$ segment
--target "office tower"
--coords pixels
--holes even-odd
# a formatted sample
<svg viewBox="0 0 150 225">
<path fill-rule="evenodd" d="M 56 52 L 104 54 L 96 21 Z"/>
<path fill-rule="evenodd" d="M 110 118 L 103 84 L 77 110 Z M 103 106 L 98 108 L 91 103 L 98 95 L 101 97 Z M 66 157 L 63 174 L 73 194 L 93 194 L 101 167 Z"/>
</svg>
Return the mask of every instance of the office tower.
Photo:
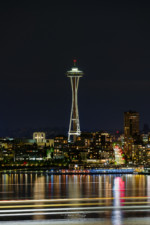
<svg viewBox="0 0 150 225">
<path fill-rule="evenodd" d="M 124 112 L 124 132 L 125 138 L 129 138 L 134 136 L 138 134 L 139 134 L 139 113 L 134 111 L 130 111 L 128 112 Z"/>
</svg>

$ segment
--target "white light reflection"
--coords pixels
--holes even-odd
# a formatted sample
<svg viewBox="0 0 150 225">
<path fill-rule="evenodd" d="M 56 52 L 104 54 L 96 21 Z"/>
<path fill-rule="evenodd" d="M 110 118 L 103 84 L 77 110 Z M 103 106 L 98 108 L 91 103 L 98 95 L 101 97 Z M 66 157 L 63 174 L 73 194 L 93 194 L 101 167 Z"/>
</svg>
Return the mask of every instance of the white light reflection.
<svg viewBox="0 0 150 225">
<path fill-rule="evenodd" d="M 150 196 L 150 176 L 148 174 L 147 179 L 147 196 Z M 148 200 L 147 201 L 149 202 L 150 201 L 150 197 L 146 199 Z"/>
<path fill-rule="evenodd" d="M 115 178 L 114 179 L 114 186 L 113 190 L 114 198 L 114 207 L 115 207 L 119 208 L 122 204 L 122 200 L 120 200 L 120 197 L 124 197 L 124 182 L 121 177 L 117 177 Z M 116 209 L 118 210 L 114 210 L 112 213 L 112 224 L 115 225 L 122 225 L 122 213 L 120 209 Z"/>
</svg>

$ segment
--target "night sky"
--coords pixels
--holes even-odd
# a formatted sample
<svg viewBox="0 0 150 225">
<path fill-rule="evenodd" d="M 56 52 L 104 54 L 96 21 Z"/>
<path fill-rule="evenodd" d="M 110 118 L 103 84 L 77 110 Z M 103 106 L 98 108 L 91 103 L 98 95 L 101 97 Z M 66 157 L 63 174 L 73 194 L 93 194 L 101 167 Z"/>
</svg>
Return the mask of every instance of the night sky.
<svg viewBox="0 0 150 225">
<path fill-rule="evenodd" d="M 145 122 L 150 125 L 150 4 L 143 1 L 106 1 L 108 0 L 86 1 L 82 0 L 72 1 L 56 1 L 3 1 L 6 3 L 0 3 L 0 94 L 1 98 L 0 111 L 0 130 L 8 128 L 12 129 L 28 127 L 34 128 L 43 127 L 64 127 L 68 130 L 71 106 L 71 87 L 69 78 L 66 75 L 66 71 L 71 69 L 73 62 L 73 58 L 77 59 L 77 67 L 84 72 L 84 77 L 80 79 L 79 90 L 79 111 L 81 131 L 86 130 L 96 130 L 123 129 L 123 111 L 134 110 L 140 112 L 140 120 L 141 130 Z"/>
</svg>

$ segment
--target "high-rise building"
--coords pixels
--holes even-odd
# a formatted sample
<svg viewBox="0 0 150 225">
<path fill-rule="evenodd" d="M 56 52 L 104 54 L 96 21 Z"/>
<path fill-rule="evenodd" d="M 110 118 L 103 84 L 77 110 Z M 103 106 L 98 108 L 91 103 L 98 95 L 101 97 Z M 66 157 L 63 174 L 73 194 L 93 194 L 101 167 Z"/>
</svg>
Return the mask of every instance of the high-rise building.
<svg viewBox="0 0 150 225">
<path fill-rule="evenodd" d="M 139 113 L 134 111 L 130 111 L 128 112 L 124 112 L 124 132 L 125 138 L 129 138 L 139 134 Z"/>
<path fill-rule="evenodd" d="M 74 67 L 69 71 L 67 71 L 67 76 L 70 78 L 72 91 L 72 103 L 70 119 L 69 127 L 68 138 L 68 142 L 72 141 L 71 140 L 71 136 L 73 136 L 73 141 L 76 142 L 76 138 L 81 134 L 80 127 L 79 119 L 78 104 L 78 92 L 79 78 L 83 76 L 83 72 L 79 70 L 78 69 L 76 66 L 76 60 L 74 60 Z"/>
</svg>

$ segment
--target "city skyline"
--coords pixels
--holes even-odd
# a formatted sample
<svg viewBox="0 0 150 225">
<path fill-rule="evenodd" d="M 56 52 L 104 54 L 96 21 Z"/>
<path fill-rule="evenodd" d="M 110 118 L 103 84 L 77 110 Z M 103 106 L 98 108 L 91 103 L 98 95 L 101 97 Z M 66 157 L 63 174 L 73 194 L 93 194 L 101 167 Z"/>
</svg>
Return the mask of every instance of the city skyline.
<svg viewBox="0 0 150 225">
<path fill-rule="evenodd" d="M 102 129 L 106 130 L 113 129 L 119 130 L 123 128 L 123 113 L 131 109 L 140 113 L 140 130 L 145 123 L 150 124 L 150 109 L 148 105 L 150 92 L 149 88 L 150 84 L 150 69 L 149 65 L 150 57 L 149 53 L 150 49 L 149 39 L 150 33 L 148 29 L 150 20 L 149 12 L 150 4 L 131 1 L 124 3 L 114 4 L 110 1 L 90 2 L 83 3 L 67 1 L 64 3 L 59 2 L 51 4 L 47 1 L 43 3 L 37 1 L 35 5 L 31 0 L 30 4 L 26 1 L 12 3 L 8 0 L 9 4 L 1 3 L 1 23 L 0 25 L 2 34 L 0 38 L 1 42 L 1 50 L 0 54 L 1 64 L 0 70 L 1 82 L 0 94 L 1 96 L 1 109 L 0 113 L 1 123 L 0 129 L 4 130 L 7 128 L 13 129 L 25 127 L 37 128 L 42 127 L 68 127 L 70 111 L 70 104 L 71 100 L 70 91 L 70 85 L 66 78 L 65 74 L 72 64 L 72 60 L 76 57 L 79 65 L 86 75 L 80 84 L 79 95 L 80 123 L 81 131 L 85 130 Z"/>
<path fill-rule="evenodd" d="M 45 132 L 47 136 L 53 138 L 57 136 L 61 136 L 68 137 L 68 142 L 70 142 L 74 138 L 70 138 L 70 136 L 74 136 L 75 135 L 77 137 L 87 132 L 91 133 L 94 132 L 109 133 L 113 135 L 118 134 L 116 135 L 120 135 L 124 134 L 126 138 L 127 137 L 131 136 L 129 135 L 133 135 L 148 134 L 150 131 L 150 129 L 147 123 L 143 124 L 143 126 L 141 130 L 139 126 L 140 122 L 140 117 L 139 112 L 138 112 L 130 110 L 128 112 L 124 112 L 123 115 L 123 127 L 120 129 L 116 130 L 115 128 L 109 129 L 100 129 L 102 128 L 96 129 L 80 130 L 80 134 L 76 134 L 72 133 L 70 135 L 67 127 L 42 127 L 24 127 L 20 128 L 12 129 L 9 128 L 4 130 L 0 129 L 0 136 L 2 137 L 27 138 L 31 138 L 32 134 L 35 132 Z M 73 117 L 69 117 L 71 122 L 75 119 L 71 119 Z M 69 131 L 70 129 L 70 122 L 69 124 Z M 73 140 L 76 141 L 76 138 Z M 72 126 L 73 128 L 73 124 L 72 122 Z"/>
<path fill-rule="evenodd" d="M 105 0 L 60 0 L 54 1 L 26 0 L 16 1 L 8 0 L 0 2 L 0 94 L 1 98 L 0 105 L 0 217 L 1 224 L 67 224 L 82 225 L 90 224 L 94 225 L 149 224 L 150 216 L 150 110 L 149 103 L 150 83 L 150 2 L 134 0 L 119 1 Z"/>
</svg>

